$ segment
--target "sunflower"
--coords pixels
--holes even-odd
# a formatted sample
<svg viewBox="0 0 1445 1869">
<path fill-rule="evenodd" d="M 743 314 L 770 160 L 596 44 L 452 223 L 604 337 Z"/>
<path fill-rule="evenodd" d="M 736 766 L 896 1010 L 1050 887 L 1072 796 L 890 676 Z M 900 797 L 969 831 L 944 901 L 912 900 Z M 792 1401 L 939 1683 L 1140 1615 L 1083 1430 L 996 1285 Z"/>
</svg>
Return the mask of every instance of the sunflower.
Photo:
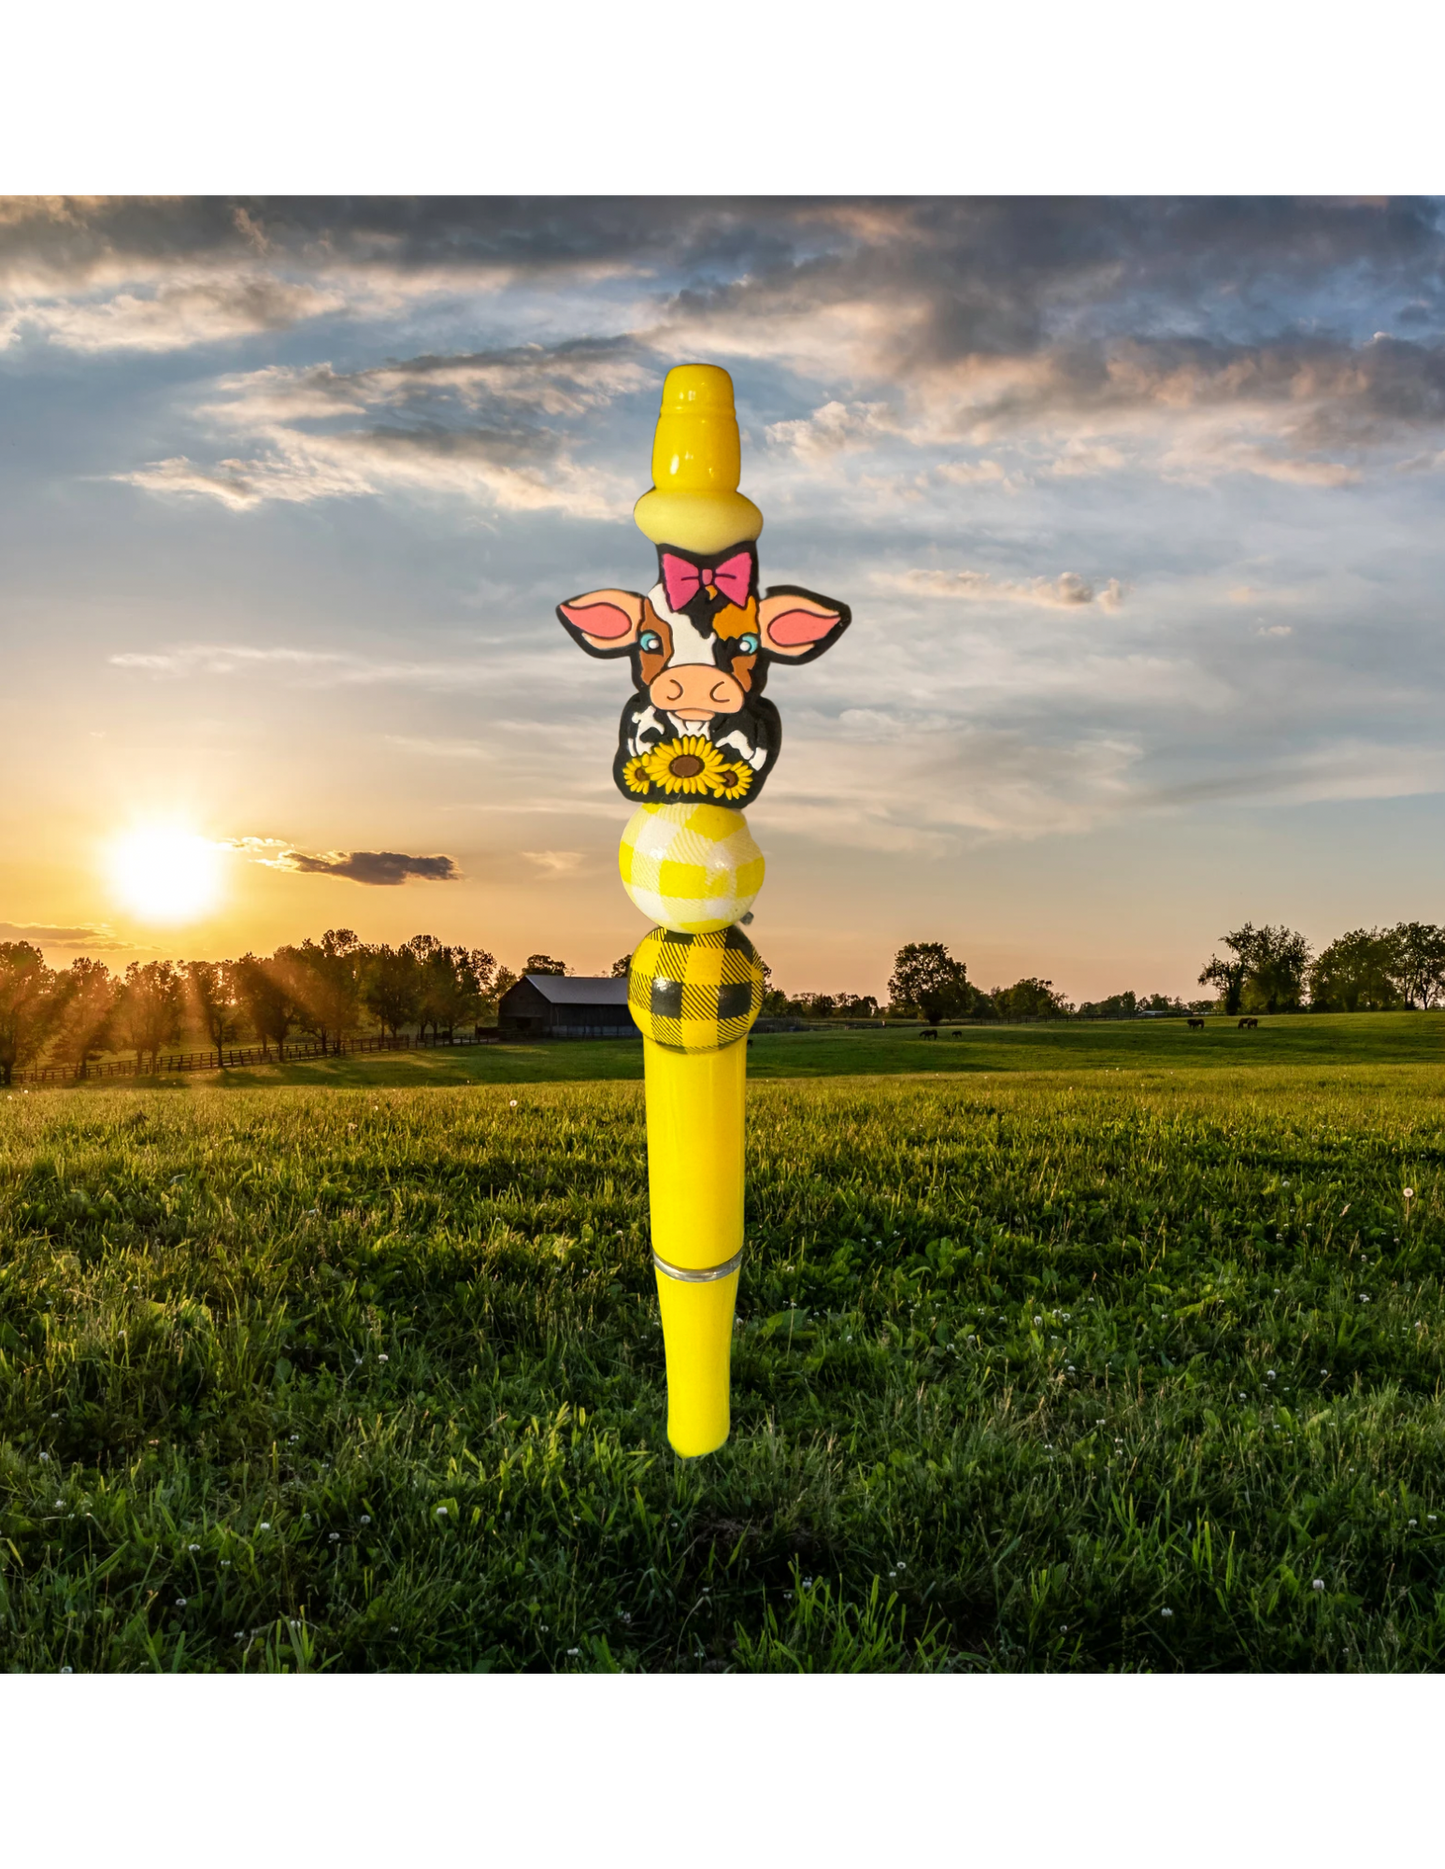
<svg viewBox="0 0 1445 1869">
<path fill-rule="evenodd" d="M 646 755 L 637 755 L 626 761 L 623 771 L 624 782 L 629 790 L 637 794 L 646 794 L 652 785 L 646 769 Z"/>
<path fill-rule="evenodd" d="M 667 793 L 688 796 L 715 794 L 718 775 L 726 769 L 726 762 L 706 738 L 699 735 L 685 735 L 673 741 L 661 744 L 639 758 L 641 767 L 654 786 Z"/>
<path fill-rule="evenodd" d="M 714 797 L 739 800 L 746 794 L 751 785 L 754 775 L 752 768 L 744 763 L 730 764 L 724 763 L 714 779 L 711 788 Z"/>
</svg>

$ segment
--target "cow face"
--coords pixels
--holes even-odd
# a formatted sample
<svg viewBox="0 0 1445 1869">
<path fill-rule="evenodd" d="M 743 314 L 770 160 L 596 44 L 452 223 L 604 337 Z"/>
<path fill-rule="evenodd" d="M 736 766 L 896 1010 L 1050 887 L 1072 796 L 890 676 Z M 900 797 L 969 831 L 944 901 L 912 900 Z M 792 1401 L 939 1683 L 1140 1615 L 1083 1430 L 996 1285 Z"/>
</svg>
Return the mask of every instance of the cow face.
<svg viewBox="0 0 1445 1869">
<path fill-rule="evenodd" d="M 761 694 L 771 660 L 807 661 L 824 652 L 850 622 L 849 608 L 793 586 L 774 587 L 758 598 L 756 549 L 745 543 L 705 559 L 671 546 L 659 547 L 659 581 L 646 596 L 615 589 L 591 592 L 558 606 L 558 618 L 585 650 L 597 656 L 631 656 L 634 682 L 655 707 L 689 728 L 707 730 L 714 720 L 744 712 L 749 696 Z"/>
</svg>

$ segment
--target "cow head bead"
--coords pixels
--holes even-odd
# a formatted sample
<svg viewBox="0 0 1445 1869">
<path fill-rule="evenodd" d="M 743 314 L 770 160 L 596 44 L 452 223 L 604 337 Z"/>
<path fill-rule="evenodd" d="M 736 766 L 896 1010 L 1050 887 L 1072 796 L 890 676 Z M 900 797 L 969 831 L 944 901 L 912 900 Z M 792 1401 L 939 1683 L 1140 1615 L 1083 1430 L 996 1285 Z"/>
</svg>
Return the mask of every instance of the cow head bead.
<svg viewBox="0 0 1445 1869">
<path fill-rule="evenodd" d="M 772 664 L 811 661 L 837 641 L 852 619 L 847 605 L 791 584 L 760 591 L 756 540 L 763 526 L 760 511 L 738 491 L 740 445 L 730 380 L 724 370 L 691 364 L 668 373 L 653 455 L 654 487 L 637 502 L 636 521 L 657 548 L 658 579 L 646 594 L 619 589 L 592 590 L 557 606 L 558 618 L 579 646 L 596 657 L 629 659 L 635 692 L 623 710 L 613 776 L 631 802 L 706 802 L 736 811 L 758 796 L 777 759 L 782 733 L 778 712 L 763 692 Z"/>
</svg>

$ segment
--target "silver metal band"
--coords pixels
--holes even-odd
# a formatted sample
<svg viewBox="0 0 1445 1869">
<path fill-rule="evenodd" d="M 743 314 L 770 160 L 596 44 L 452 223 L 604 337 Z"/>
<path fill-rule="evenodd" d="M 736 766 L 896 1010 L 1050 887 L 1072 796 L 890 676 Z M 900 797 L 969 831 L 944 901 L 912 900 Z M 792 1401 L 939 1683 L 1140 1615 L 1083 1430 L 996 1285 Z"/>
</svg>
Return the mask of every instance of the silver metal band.
<svg viewBox="0 0 1445 1869">
<path fill-rule="evenodd" d="M 685 1269 L 676 1267 L 665 1261 L 654 1251 L 652 1257 L 654 1265 L 660 1272 L 677 1281 L 703 1283 L 722 1279 L 739 1270 L 743 1254 L 741 1248 L 734 1256 L 721 1265 L 704 1269 Z"/>
</svg>

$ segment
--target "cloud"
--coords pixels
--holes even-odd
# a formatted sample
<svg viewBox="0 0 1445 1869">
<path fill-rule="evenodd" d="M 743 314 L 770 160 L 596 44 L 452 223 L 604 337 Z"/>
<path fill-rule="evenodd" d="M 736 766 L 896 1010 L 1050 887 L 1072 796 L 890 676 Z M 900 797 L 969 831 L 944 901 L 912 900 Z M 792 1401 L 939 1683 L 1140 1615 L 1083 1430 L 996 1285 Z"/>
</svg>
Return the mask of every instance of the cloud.
<svg viewBox="0 0 1445 1869">
<path fill-rule="evenodd" d="M 1247 805 L 1308 804 L 1428 795 L 1445 792 L 1445 751 L 1433 744 L 1385 744 L 1351 736 L 1344 736 L 1260 766 L 1220 772 L 1172 785 L 1140 789 L 1141 805 L 1182 806 L 1233 800 Z"/>
<path fill-rule="evenodd" d="M 461 494 L 512 512 L 559 506 L 580 517 L 621 517 L 636 489 L 613 485 L 606 470 L 579 468 L 556 419 L 578 420 L 619 397 L 655 386 L 657 373 L 623 340 L 576 340 L 549 347 L 534 345 L 455 355 L 427 355 L 349 374 L 325 364 L 300 368 L 277 366 L 220 379 L 214 398 L 198 406 L 195 416 L 215 429 L 242 434 L 254 452 L 199 464 L 188 455 L 174 456 L 114 474 L 113 478 L 163 495 L 200 495 L 239 511 L 270 501 L 297 502 L 373 495 L 388 490 Z"/>
<path fill-rule="evenodd" d="M 561 850 L 543 850 L 539 851 L 522 851 L 522 855 L 535 864 L 544 877 L 558 877 L 576 872 L 584 861 L 584 852 Z"/>
<path fill-rule="evenodd" d="M 322 319 L 381 322 L 504 296 L 513 328 L 606 330 L 610 335 L 452 355 L 426 353 L 348 372 L 327 364 L 277 366 L 227 378 L 196 412 L 232 442 L 211 456 L 193 446 L 123 468 L 118 477 L 158 495 L 210 498 L 232 509 L 411 490 L 461 494 L 509 511 L 553 508 L 618 518 L 634 493 L 579 470 L 571 452 L 590 411 L 639 390 L 680 354 L 751 359 L 774 366 L 773 406 L 761 412 L 771 454 L 819 469 L 830 459 L 881 452 L 986 448 L 986 461 L 939 463 L 939 478 L 1017 488 L 1031 475 L 1058 482 L 1147 468 L 1197 483 L 1240 474 L 1303 488 L 1346 489 L 1409 443 L 1411 467 L 1435 460 L 1418 446 L 1445 430 L 1445 232 L 1433 201 L 817 199 L 304 200 L 135 199 L 8 202 L 0 213 L 0 332 L 86 351 L 178 349 L 272 334 Z"/>
<path fill-rule="evenodd" d="M 1010 477 L 1000 463 L 991 459 L 984 458 L 974 462 L 951 460 L 939 464 L 934 471 L 938 478 L 949 483 L 959 485 L 973 485 L 994 482 L 1010 484 Z"/>
<path fill-rule="evenodd" d="M 339 877 L 362 884 L 378 886 L 397 886 L 410 879 L 447 882 L 461 879 L 461 873 L 453 858 L 445 855 L 412 856 L 391 852 L 329 852 L 313 855 L 290 850 L 272 861 L 272 866 L 307 874 L 321 874 Z"/>
<path fill-rule="evenodd" d="M 372 659 L 352 652 L 308 650 L 286 646 L 255 647 L 233 644 L 187 643 L 156 651 L 121 651 L 106 658 L 109 665 L 164 681 L 198 678 L 291 677 L 291 685 L 309 689 L 348 686 L 410 688 L 443 692 L 494 690 L 498 684 L 531 682 L 537 678 L 537 653 L 529 646 L 496 646 L 470 660 L 433 661 Z M 414 751 L 432 751 L 462 757 L 460 741 L 432 741 L 388 735 L 388 741 Z M 583 678 L 559 635 L 554 647 L 559 665 L 574 682 Z"/>
<path fill-rule="evenodd" d="M 33 306 L 12 316 L 12 331 L 26 321 L 64 347 L 81 352 L 122 351 L 164 352 L 279 330 L 304 320 L 343 310 L 348 302 L 341 291 L 254 274 L 241 274 L 222 279 L 192 277 L 169 281 L 150 293 L 121 292 L 102 300 L 58 300 Z"/>
<path fill-rule="evenodd" d="M 16 924 L 0 921 L 0 940 L 21 942 L 26 941 L 43 948 L 81 949 L 91 952 L 134 949 L 135 943 L 117 938 L 112 930 L 104 924 L 72 926 L 68 927 L 43 924 Z"/>
<path fill-rule="evenodd" d="M 828 456 L 849 448 L 861 446 L 897 434 L 897 425 L 883 402 L 850 405 L 834 400 L 820 407 L 807 417 L 770 424 L 765 431 L 769 443 L 806 461 Z"/>
<path fill-rule="evenodd" d="M 345 667 L 350 659 L 338 653 L 309 651 L 284 647 L 258 648 L 242 645 L 216 645 L 192 644 L 161 652 L 120 652 L 107 658 L 110 665 L 160 676 L 182 677 L 196 674 L 227 675 L 243 670 L 279 666 L 306 670 Z"/>
<path fill-rule="evenodd" d="M 411 736 L 389 734 L 384 736 L 387 743 L 405 751 L 432 758 L 471 761 L 488 761 L 496 758 L 498 749 L 496 745 L 473 740 L 449 739 L 428 739 Z"/>
<path fill-rule="evenodd" d="M 971 602 L 1004 602 L 1065 609 L 1098 603 L 1105 609 L 1116 609 L 1124 602 L 1124 588 L 1116 578 L 1097 588 L 1073 572 L 1065 572 L 1052 579 L 1042 577 L 1020 580 L 998 578 L 989 573 L 967 569 L 954 572 L 932 569 L 912 569 L 902 575 L 880 580 L 923 596 L 960 599 Z"/>
<path fill-rule="evenodd" d="M 902 737 L 879 731 L 877 720 L 865 723 L 861 737 L 871 742 L 866 759 L 848 737 L 807 738 L 805 783 L 794 769 L 781 768 L 768 794 L 775 830 L 850 848 L 941 857 L 980 841 L 1031 840 L 1051 834 L 1083 834 L 1132 807 L 1144 748 L 1132 737 L 1095 732 L 1052 743 L 1017 728 L 955 722 L 939 728 L 915 722 Z"/>
</svg>

